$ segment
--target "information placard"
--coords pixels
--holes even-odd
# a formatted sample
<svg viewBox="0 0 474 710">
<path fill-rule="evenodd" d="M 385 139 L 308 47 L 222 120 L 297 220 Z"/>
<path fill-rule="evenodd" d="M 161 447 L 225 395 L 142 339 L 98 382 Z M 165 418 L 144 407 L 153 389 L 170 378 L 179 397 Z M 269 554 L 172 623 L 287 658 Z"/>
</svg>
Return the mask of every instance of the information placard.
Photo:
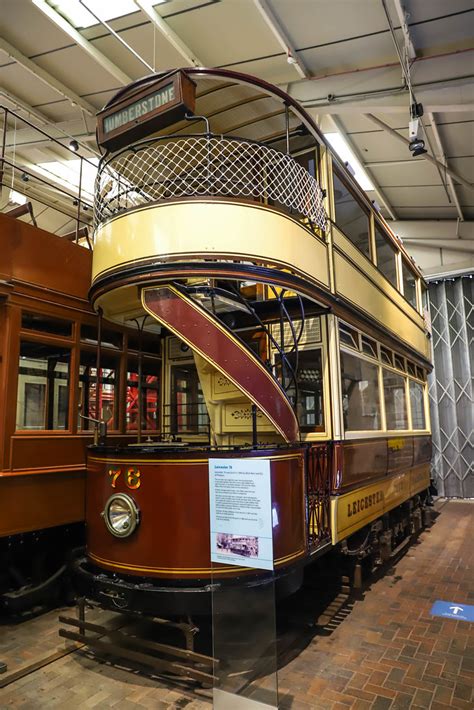
<svg viewBox="0 0 474 710">
<path fill-rule="evenodd" d="M 273 569 L 272 507 L 270 461 L 266 459 L 209 459 L 210 520 L 211 540 L 211 561 L 215 562 L 269 570 Z"/>
</svg>

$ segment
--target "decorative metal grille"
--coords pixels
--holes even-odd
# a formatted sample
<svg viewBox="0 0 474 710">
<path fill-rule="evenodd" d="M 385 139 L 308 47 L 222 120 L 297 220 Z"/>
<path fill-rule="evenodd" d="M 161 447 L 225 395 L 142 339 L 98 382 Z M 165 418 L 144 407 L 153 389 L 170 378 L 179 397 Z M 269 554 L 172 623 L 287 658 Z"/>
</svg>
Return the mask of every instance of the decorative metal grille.
<svg viewBox="0 0 474 710">
<path fill-rule="evenodd" d="M 470 276 L 430 283 L 429 288 L 433 338 L 434 370 L 429 380 L 433 446 L 433 471 L 438 491 L 441 495 L 457 497 L 474 497 L 474 424 L 473 377 L 474 373 L 473 352 L 474 328 L 474 278 Z"/>
<path fill-rule="evenodd" d="M 123 211 L 152 202 L 180 197 L 211 196 L 244 197 L 285 207 L 321 229 L 325 229 L 327 217 L 323 205 L 323 195 L 318 183 L 311 175 L 290 156 L 263 145 L 233 138 L 203 136 L 174 139 L 148 141 L 128 147 L 101 165 L 97 175 L 94 212 L 95 228 L 102 222 Z"/>
<path fill-rule="evenodd" d="M 307 488 L 308 522 L 308 538 L 310 547 L 315 547 L 330 538 L 330 500 L 331 450 L 327 444 L 312 446 L 308 453 Z"/>
</svg>

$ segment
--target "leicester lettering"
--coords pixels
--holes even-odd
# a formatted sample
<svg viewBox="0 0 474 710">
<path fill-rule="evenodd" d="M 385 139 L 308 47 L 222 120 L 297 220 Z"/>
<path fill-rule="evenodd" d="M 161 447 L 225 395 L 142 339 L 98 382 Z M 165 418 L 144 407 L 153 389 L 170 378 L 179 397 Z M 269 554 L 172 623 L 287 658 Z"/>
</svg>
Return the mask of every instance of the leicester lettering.
<svg viewBox="0 0 474 710">
<path fill-rule="evenodd" d="M 367 495 L 347 504 L 348 508 L 347 513 L 349 517 L 368 509 L 374 505 L 378 503 L 383 501 L 384 496 L 383 491 L 378 491 L 374 493 Z"/>
</svg>

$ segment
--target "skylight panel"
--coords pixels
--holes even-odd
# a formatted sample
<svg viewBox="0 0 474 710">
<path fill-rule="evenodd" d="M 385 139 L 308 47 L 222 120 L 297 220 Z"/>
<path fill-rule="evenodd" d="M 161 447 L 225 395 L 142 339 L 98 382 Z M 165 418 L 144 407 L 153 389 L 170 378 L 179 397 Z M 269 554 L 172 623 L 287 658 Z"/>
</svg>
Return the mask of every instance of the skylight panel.
<svg viewBox="0 0 474 710">
<path fill-rule="evenodd" d="M 79 189 L 80 166 L 80 159 L 65 161 L 51 161 L 40 163 L 35 166 L 35 170 L 45 177 L 53 179 L 57 183 L 75 192 Z M 83 198 L 92 200 L 94 193 L 94 185 L 97 172 L 98 158 L 92 158 L 89 162 L 83 161 L 82 178 L 82 185 L 81 190 Z"/>
<path fill-rule="evenodd" d="M 139 11 L 139 8 L 133 0 L 115 0 L 111 1 L 99 0 L 84 0 L 84 5 L 77 0 L 47 0 L 48 4 L 55 9 L 76 28 L 86 28 L 98 24 L 96 19 L 92 13 L 93 13 L 102 20 L 107 21 L 112 20 Z M 154 0 L 153 4 L 160 4 L 166 0 Z M 85 6 L 86 6 L 92 11 L 90 13 Z"/>
<path fill-rule="evenodd" d="M 344 164 L 348 163 L 351 171 L 362 189 L 366 191 L 370 190 L 374 190 L 374 186 L 372 182 L 359 161 L 356 157 L 343 136 L 337 132 L 323 134 Z"/>
</svg>

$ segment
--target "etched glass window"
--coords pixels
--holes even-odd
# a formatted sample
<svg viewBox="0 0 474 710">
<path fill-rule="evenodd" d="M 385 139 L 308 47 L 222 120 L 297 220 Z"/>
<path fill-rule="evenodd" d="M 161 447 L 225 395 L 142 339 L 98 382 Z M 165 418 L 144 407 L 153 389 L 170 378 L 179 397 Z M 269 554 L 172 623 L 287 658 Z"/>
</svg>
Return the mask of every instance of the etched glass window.
<svg viewBox="0 0 474 710">
<path fill-rule="evenodd" d="M 410 399 L 412 422 L 412 429 L 422 430 L 426 429 L 426 424 L 424 400 L 424 387 L 419 383 L 409 380 L 410 395 Z"/>
<path fill-rule="evenodd" d="M 341 352 L 342 401 L 343 407 L 344 426 L 347 431 L 381 430 L 381 419 L 378 374 L 379 367 L 360 358 L 345 352 Z"/>
<path fill-rule="evenodd" d="M 386 419 L 386 425 L 388 430 L 404 430 L 408 428 L 407 408 L 405 384 L 405 378 L 393 372 L 384 369 L 383 374 L 384 397 L 385 401 Z"/>
</svg>

